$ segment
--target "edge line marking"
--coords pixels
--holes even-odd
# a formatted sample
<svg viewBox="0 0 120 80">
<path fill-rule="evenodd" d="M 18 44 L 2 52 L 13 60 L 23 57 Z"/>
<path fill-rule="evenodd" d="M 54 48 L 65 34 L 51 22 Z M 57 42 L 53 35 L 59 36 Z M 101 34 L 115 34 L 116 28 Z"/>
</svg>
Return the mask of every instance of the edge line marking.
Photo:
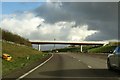
<svg viewBox="0 0 120 80">
<path fill-rule="evenodd" d="M 15 80 L 19 80 L 23 78 L 29 74 L 43 65 L 49 61 L 53 56 L 53 53 L 52 56 L 42 63 L 29 71 L 18 78 Z"/>
</svg>

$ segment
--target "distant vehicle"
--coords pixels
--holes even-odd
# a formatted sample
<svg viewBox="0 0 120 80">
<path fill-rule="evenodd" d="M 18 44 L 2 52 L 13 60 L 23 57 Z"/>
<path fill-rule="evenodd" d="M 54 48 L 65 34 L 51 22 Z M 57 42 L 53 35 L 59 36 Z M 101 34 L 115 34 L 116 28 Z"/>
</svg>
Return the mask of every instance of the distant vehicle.
<svg viewBox="0 0 120 80">
<path fill-rule="evenodd" d="M 109 70 L 115 69 L 119 69 L 120 71 L 120 46 L 119 46 L 115 48 L 114 52 L 109 54 L 107 60 L 107 66 Z"/>
<path fill-rule="evenodd" d="M 56 50 L 56 53 L 58 53 L 58 50 Z"/>
<path fill-rule="evenodd" d="M 58 53 L 60 51 L 56 50 L 52 50 L 53 53 Z"/>
<path fill-rule="evenodd" d="M 4 54 L 3 53 L 2 58 L 8 61 L 11 61 L 12 57 L 8 54 Z"/>
</svg>

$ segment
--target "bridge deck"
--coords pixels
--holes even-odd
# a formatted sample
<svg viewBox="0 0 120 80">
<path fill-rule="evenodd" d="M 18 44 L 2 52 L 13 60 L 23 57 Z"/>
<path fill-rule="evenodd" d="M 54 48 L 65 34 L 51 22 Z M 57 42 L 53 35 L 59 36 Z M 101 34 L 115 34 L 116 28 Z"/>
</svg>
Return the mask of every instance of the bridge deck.
<svg viewBox="0 0 120 80">
<path fill-rule="evenodd" d="M 77 41 L 31 41 L 31 44 L 66 44 L 79 45 L 101 45 L 108 44 L 108 42 L 102 41 L 81 41 L 83 42 Z"/>
</svg>

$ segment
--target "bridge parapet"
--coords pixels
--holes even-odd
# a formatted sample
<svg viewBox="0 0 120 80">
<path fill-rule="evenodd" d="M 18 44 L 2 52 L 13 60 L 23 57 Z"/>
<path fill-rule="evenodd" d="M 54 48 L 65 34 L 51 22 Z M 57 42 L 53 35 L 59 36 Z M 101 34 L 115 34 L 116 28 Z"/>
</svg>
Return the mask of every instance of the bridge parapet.
<svg viewBox="0 0 120 80">
<path fill-rule="evenodd" d="M 46 41 L 34 40 L 29 41 L 33 44 L 67 44 L 80 45 L 105 45 L 110 43 L 107 41 Z"/>
</svg>

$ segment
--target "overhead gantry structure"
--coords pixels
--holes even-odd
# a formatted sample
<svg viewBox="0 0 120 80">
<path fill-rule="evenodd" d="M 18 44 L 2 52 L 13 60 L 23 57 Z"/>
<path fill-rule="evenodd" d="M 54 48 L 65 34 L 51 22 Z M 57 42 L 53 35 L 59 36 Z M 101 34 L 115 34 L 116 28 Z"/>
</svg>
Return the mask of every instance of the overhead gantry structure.
<svg viewBox="0 0 120 80">
<path fill-rule="evenodd" d="M 103 45 L 104 46 L 110 42 L 106 41 L 42 41 L 34 40 L 30 40 L 31 44 L 37 44 L 38 46 L 38 50 L 40 50 L 40 45 L 43 44 L 60 44 L 73 45 L 81 45 L 81 53 L 82 51 L 82 45 Z"/>
</svg>

